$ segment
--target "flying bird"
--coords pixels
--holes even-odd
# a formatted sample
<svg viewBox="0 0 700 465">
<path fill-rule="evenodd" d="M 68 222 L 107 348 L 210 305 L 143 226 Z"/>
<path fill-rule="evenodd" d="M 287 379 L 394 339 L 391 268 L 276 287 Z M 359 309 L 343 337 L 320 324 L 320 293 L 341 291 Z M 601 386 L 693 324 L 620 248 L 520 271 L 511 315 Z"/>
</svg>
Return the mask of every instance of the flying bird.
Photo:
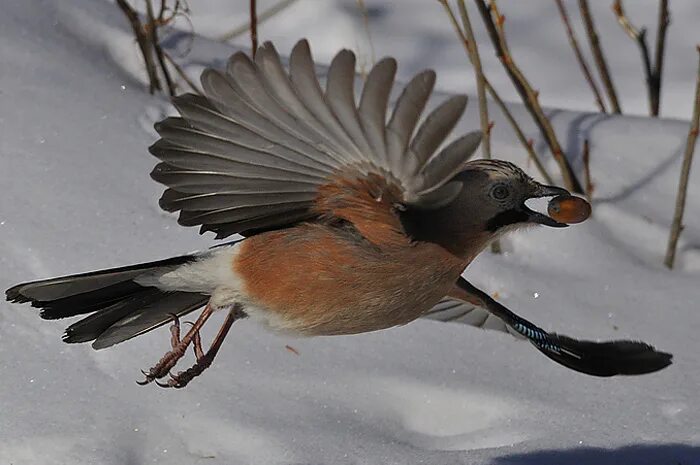
<svg viewBox="0 0 700 465">
<path fill-rule="evenodd" d="M 40 308 L 44 320 L 87 315 L 66 329 L 63 339 L 69 343 L 90 342 L 95 349 L 105 349 L 171 322 L 171 349 L 145 373 L 143 384 L 154 382 L 165 387 L 183 387 L 209 367 L 234 322 L 248 316 L 276 331 L 305 336 L 355 334 L 404 325 L 420 317 L 448 319 L 456 314 L 473 325 L 504 330 L 527 340 L 549 358 L 573 370 L 597 376 L 632 375 L 654 372 L 670 365 L 672 356 L 641 342 L 622 340 L 606 342 L 583 341 L 547 332 L 506 308 L 461 276 L 466 267 L 491 242 L 506 232 L 529 225 L 568 226 L 524 205 L 529 198 L 570 195 L 565 189 L 539 184 L 511 162 L 496 160 L 470 160 L 481 140 L 480 132 L 471 132 L 444 144 L 467 106 L 467 96 L 452 96 L 423 116 L 436 77 L 432 69 L 416 74 L 404 88 L 387 116 L 397 64 L 393 58 L 382 59 L 369 72 L 357 103 L 355 96 L 355 54 L 345 49 L 336 55 L 327 71 L 325 90 L 319 82 L 308 43 L 302 39 L 293 49 L 286 69 L 271 42 L 261 46 L 252 60 L 242 51 L 231 56 L 225 70 L 206 69 L 200 78 L 205 95 L 185 94 L 172 99 L 181 116 L 167 118 L 155 125 L 160 138 L 149 150 L 159 161 L 150 176 L 166 187 L 159 204 L 167 212 L 179 212 L 178 223 L 214 232 L 219 240 L 238 233 L 243 239 L 225 242 L 210 249 L 157 261 L 19 284 L 6 291 L 6 299 Z M 205 352 L 199 332 L 216 310 L 226 312 L 224 323 Z M 191 346 L 197 361 L 185 371 L 170 373 Z M 180 317 L 203 308 L 197 319 L 183 335 L 180 330 Z"/>
</svg>

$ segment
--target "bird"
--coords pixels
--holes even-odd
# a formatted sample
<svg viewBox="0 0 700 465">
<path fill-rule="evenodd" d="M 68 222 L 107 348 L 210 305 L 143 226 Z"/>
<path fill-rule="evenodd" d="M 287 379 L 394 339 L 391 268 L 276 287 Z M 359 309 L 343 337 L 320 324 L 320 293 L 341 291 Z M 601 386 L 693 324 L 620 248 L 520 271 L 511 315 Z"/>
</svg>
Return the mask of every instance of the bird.
<svg viewBox="0 0 700 465">
<path fill-rule="evenodd" d="M 263 43 L 252 58 L 242 51 L 232 55 L 223 70 L 208 68 L 201 74 L 202 94 L 182 94 L 171 101 L 180 114 L 154 124 L 160 137 L 148 150 L 159 160 L 150 177 L 166 187 L 158 203 L 166 212 L 178 212 L 178 223 L 184 226 L 199 226 L 200 233 L 213 232 L 218 240 L 240 235 L 206 250 L 156 261 L 18 284 L 5 291 L 7 300 L 39 308 L 43 320 L 83 316 L 67 328 L 62 339 L 68 343 L 92 342 L 93 349 L 105 349 L 170 323 L 170 349 L 144 375 L 143 383 L 181 389 L 210 366 L 234 322 L 249 317 L 273 331 L 300 336 L 352 335 L 404 325 L 422 317 L 436 317 L 465 309 L 489 316 L 470 322 L 477 326 L 496 326 L 528 341 L 547 357 L 572 370 L 595 376 L 634 375 L 655 372 L 671 364 L 673 356 L 642 342 L 627 340 L 593 342 L 550 333 L 514 313 L 461 276 L 467 267 L 492 241 L 513 230 L 534 225 L 562 228 L 569 226 L 526 206 L 527 199 L 571 195 L 565 188 L 538 183 L 513 163 L 494 159 L 471 160 L 483 136 L 478 130 L 447 140 L 467 107 L 467 95 L 452 95 L 425 115 L 437 74 L 429 69 L 416 74 L 404 87 L 389 110 L 398 65 L 392 57 L 378 61 L 367 75 L 358 100 L 355 95 L 356 55 L 345 49 L 333 57 L 322 87 L 307 39 L 294 45 L 286 67 L 272 43 Z M 226 312 L 223 324 L 205 352 L 199 333 L 212 314 Z M 187 370 L 172 372 L 191 347 L 197 360 Z M 201 309 L 198 317 L 183 335 L 179 318 Z"/>
</svg>

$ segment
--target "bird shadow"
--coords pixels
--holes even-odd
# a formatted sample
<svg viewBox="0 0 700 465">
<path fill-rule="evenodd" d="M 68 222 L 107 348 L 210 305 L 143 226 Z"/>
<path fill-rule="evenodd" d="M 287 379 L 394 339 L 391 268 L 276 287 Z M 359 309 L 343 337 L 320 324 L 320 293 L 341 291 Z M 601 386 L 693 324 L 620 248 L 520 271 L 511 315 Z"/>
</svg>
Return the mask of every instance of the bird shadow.
<svg viewBox="0 0 700 465">
<path fill-rule="evenodd" d="M 668 444 L 638 444 L 612 449 L 587 447 L 572 449 L 545 450 L 504 456 L 497 458 L 493 463 L 497 465 L 564 465 L 568 464 L 577 465 L 700 465 L 700 446 L 676 443 Z"/>
</svg>

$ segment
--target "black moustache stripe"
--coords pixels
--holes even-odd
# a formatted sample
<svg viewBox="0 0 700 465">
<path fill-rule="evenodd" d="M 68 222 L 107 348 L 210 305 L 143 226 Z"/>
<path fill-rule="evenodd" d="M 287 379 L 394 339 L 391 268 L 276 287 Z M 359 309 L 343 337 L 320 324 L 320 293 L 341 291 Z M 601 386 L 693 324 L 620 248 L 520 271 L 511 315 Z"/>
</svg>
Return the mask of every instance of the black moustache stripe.
<svg viewBox="0 0 700 465">
<path fill-rule="evenodd" d="M 529 217 L 527 213 L 518 209 L 511 209 L 499 213 L 490 219 L 487 223 L 487 231 L 494 232 L 505 226 L 517 223 L 528 221 Z"/>
</svg>

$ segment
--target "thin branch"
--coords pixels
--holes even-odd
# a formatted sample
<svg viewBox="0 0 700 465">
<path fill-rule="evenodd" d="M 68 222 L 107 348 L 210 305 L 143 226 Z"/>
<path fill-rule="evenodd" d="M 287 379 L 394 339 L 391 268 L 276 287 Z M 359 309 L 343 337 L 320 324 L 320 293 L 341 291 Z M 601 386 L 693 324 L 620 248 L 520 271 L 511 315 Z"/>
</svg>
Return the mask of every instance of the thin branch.
<svg viewBox="0 0 700 465">
<path fill-rule="evenodd" d="M 167 86 L 168 92 L 171 97 L 175 96 L 175 87 L 164 59 L 163 55 L 163 51 L 158 38 L 158 29 L 159 25 L 157 25 L 151 0 L 146 0 L 146 9 L 149 28 L 150 41 L 153 48 Z M 164 10 L 164 1 L 161 5 L 161 14 Z"/>
<path fill-rule="evenodd" d="M 553 180 L 547 171 L 534 150 L 532 142 L 527 138 L 505 103 L 501 98 L 486 76 L 483 74 L 485 88 L 492 98 L 494 99 L 514 131 L 517 137 L 525 149 L 545 181 L 549 184 L 553 184 Z M 445 8 L 455 30 L 459 36 L 469 57 L 468 46 L 468 41 L 466 36 L 459 26 L 451 8 Z M 437 0 L 445 6 L 447 0 Z"/>
<path fill-rule="evenodd" d="M 585 138 L 583 146 L 583 153 L 582 153 L 584 169 L 584 179 L 586 194 L 589 203 L 592 199 L 594 189 L 594 185 L 592 181 L 591 173 L 590 168 L 590 149 L 589 140 Z"/>
<path fill-rule="evenodd" d="M 660 17 L 659 32 L 661 36 L 657 38 L 657 61 L 661 57 L 658 63 L 652 65 L 649 49 L 646 38 L 647 31 L 646 28 L 638 28 L 634 26 L 626 15 L 622 4 L 622 0 L 615 0 L 612 7 L 618 22 L 629 37 L 637 43 L 642 57 L 649 103 L 650 115 L 655 117 L 659 115 L 660 101 L 661 69 L 657 65 L 662 64 L 665 41 L 666 29 L 668 25 L 668 13 L 666 0 L 663 0 L 660 8 Z"/>
<path fill-rule="evenodd" d="M 129 22 L 143 57 L 149 81 L 149 91 L 152 95 L 155 90 L 160 90 L 161 86 L 151 52 L 149 40 L 145 33 L 143 25 L 135 9 L 125 0 L 116 0 L 117 5 L 122 11 Z"/>
<path fill-rule="evenodd" d="M 533 162 L 543 178 L 549 185 L 555 183 L 547 171 L 534 149 L 532 140 L 528 139 L 520 127 L 505 103 L 486 78 L 485 80 L 486 89 L 499 106 L 508 121 L 514 130 L 518 139 L 525 148 L 530 158 Z"/>
<path fill-rule="evenodd" d="M 667 267 L 672 269 L 674 264 L 678 240 L 683 229 L 682 223 L 685 207 L 688 183 L 694 150 L 700 127 L 700 59 L 698 66 L 697 79 L 694 108 L 685 151 L 683 161 L 676 202 L 674 216 L 664 263 Z M 697 48 L 700 57 L 700 44 Z"/>
<path fill-rule="evenodd" d="M 250 27 L 251 49 L 251 55 L 254 60 L 258 47 L 258 41 L 257 28 L 258 24 L 257 13 L 257 4 L 256 0 L 250 0 Z"/>
<path fill-rule="evenodd" d="M 490 36 L 498 56 L 519 93 L 526 107 L 531 114 L 544 138 L 547 142 L 551 152 L 560 167 L 565 184 L 568 189 L 581 194 L 584 190 L 576 177 L 556 137 L 553 127 L 541 108 L 538 99 L 538 93 L 532 88 L 520 69 L 516 65 L 508 48 L 503 27 L 506 18 L 498 11 L 495 1 L 491 0 L 489 7 L 484 0 L 475 0 Z"/>
<path fill-rule="evenodd" d="M 364 0 L 356 0 L 358 7 L 360 10 L 363 21 L 363 24 L 369 45 L 370 46 L 371 60 L 373 66 L 376 62 L 376 55 L 369 24 L 369 13 Z"/>
<path fill-rule="evenodd" d="M 613 113 L 621 114 L 621 107 L 619 103 L 616 91 L 604 56 L 601 48 L 597 32 L 588 5 L 588 0 L 579 0 L 579 8 L 586 30 L 588 39 L 595 62 L 601 79 L 612 108 Z"/>
<path fill-rule="evenodd" d="M 562 20 L 565 26 L 568 38 L 583 73 L 594 95 L 598 107 L 601 112 L 607 113 L 604 102 L 583 55 L 579 47 L 578 42 L 570 22 L 568 15 L 564 6 L 562 0 L 554 0 L 557 6 Z"/>
<path fill-rule="evenodd" d="M 204 95 L 203 91 L 190 79 L 179 64 L 165 51 L 163 51 L 164 58 L 171 64 L 178 74 L 188 85 L 194 92 L 200 95 Z"/>
<path fill-rule="evenodd" d="M 282 0 L 257 15 L 257 24 L 260 25 L 267 20 L 271 18 L 297 1 L 298 0 Z M 250 30 L 250 22 L 246 21 L 245 23 L 240 25 L 228 32 L 218 37 L 218 40 L 223 41 L 228 41 L 245 33 Z"/>
<path fill-rule="evenodd" d="M 458 0 L 457 4 L 465 33 L 467 41 L 463 42 L 467 45 L 467 52 L 474 69 L 477 88 L 481 126 L 483 135 L 482 144 L 483 157 L 486 159 L 492 159 L 491 148 L 491 124 L 488 113 L 488 105 L 485 92 L 485 76 L 481 64 L 478 48 L 469 16 L 464 0 Z M 491 251 L 494 253 L 501 253 L 501 248 L 500 241 L 497 240 L 491 243 Z"/>
<path fill-rule="evenodd" d="M 157 20 L 159 24 L 163 23 L 165 18 L 164 18 L 166 10 L 167 10 L 167 0 L 161 0 L 160 3 L 159 13 L 157 17 Z"/>
<path fill-rule="evenodd" d="M 469 57 L 474 69 L 477 88 L 480 116 L 480 121 L 483 135 L 482 144 L 483 156 L 486 160 L 492 158 L 491 152 L 490 135 L 490 122 L 488 112 L 488 105 L 485 93 L 485 78 L 481 64 L 478 48 L 465 4 L 463 0 L 458 0 L 457 4 L 462 22 L 467 41 L 465 42 Z"/>
<path fill-rule="evenodd" d="M 659 95 L 661 90 L 666 38 L 668 25 L 670 24 L 670 18 L 668 6 L 668 0 L 660 0 L 659 7 L 655 52 L 654 69 L 654 73 L 656 77 L 656 84 L 659 89 Z M 659 96 L 656 111 L 656 115 L 659 115 L 660 105 L 660 94 Z"/>
</svg>

